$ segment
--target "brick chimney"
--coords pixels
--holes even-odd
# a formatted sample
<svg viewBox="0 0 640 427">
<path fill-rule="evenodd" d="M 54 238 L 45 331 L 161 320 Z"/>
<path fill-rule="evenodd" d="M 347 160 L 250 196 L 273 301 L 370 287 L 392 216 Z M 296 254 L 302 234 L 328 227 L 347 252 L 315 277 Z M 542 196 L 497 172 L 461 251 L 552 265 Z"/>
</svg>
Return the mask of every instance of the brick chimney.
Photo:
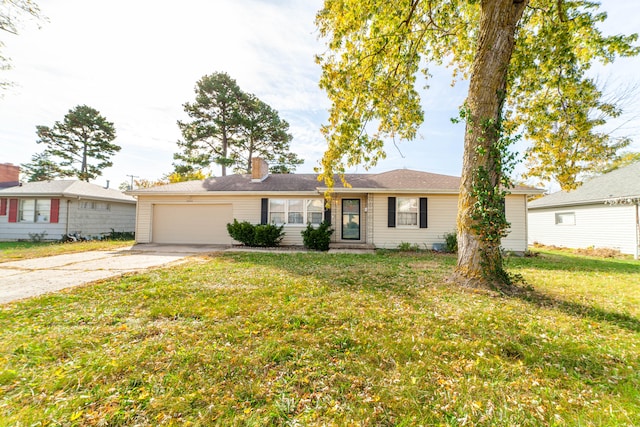
<svg viewBox="0 0 640 427">
<path fill-rule="evenodd" d="M 251 164 L 251 178 L 252 182 L 262 182 L 268 177 L 269 173 L 269 167 L 266 161 L 259 157 L 253 157 Z"/>
<path fill-rule="evenodd" d="M 19 177 L 20 167 L 9 163 L 0 164 L 0 188 L 4 188 L 11 187 L 19 185 Z"/>
</svg>

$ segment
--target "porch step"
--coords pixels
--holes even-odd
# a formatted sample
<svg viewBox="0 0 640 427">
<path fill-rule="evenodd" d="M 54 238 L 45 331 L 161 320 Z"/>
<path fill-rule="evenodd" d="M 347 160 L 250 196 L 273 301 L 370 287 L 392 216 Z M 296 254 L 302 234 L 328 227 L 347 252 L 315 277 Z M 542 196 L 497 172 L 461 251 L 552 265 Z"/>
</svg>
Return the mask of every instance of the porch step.
<svg viewBox="0 0 640 427">
<path fill-rule="evenodd" d="M 329 244 L 330 250 L 374 250 L 375 248 L 374 244 L 366 243 L 333 242 Z"/>
</svg>

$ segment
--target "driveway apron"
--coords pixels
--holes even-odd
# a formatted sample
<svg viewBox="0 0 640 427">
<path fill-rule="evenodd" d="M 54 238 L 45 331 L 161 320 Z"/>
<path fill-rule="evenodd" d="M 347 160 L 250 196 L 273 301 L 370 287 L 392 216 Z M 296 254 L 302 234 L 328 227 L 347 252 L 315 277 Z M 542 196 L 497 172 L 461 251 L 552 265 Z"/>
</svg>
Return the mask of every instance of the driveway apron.
<svg viewBox="0 0 640 427">
<path fill-rule="evenodd" d="M 80 285 L 91 282 L 176 262 L 184 259 L 190 253 L 144 253 L 132 252 L 128 250 L 94 251 L 0 263 L 0 304 Z"/>
</svg>

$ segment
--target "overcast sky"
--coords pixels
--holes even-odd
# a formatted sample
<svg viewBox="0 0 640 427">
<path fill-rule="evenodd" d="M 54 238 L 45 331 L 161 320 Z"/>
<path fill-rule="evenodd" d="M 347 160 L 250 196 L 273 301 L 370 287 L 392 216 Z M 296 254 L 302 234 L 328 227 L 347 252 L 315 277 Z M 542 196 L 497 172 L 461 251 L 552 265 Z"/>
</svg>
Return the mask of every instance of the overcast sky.
<svg viewBox="0 0 640 427">
<path fill-rule="evenodd" d="M 314 16 L 322 4 L 322 0 L 186 0 L 179 2 L 140 0 L 37 0 L 47 20 L 38 27 L 27 22 L 19 36 L 0 34 L 6 45 L 4 52 L 12 59 L 13 70 L 3 73 L 2 78 L 16 83 L 0 100 L 0 163 L 25 163 L 45 148 L 36 143 L 35 125 L 51 126 L 75 106 L 85 104 L 97 109 L 116 126 L 118 144 L 123 149 L 113 157 L 114 166 L 106 170 L 95 182 L 103 185 L 108 179 L 114 187 L 134 177 L 155 180 L 172 171 L 173 154 L 180 134 L 175 121 L 186 118 L 181 105 L 194 100 L 194 85 L 203 75 L 223 71 L 236 79 L 241 89 L 254 94 L 277 110 L 289 123 L 293 137 L 292 150 L 306 160 L 297 172 L 313 172 L 326 146 L 318 128 L 327 118 L 328 101 L 318 86 L 320 71 L 313 57 L 324 50 L 315 30 Z M 450 123 L 467 92 L 464 81 L 452 89 L 448 70 L 436 70 L 423 101 L 426 119 L 417 141 L 388 146 L 388 157 L 372 171 L 406 168 L 460 176 L 464 125 Z M 639 32 L 640 1 L 602 0 L 603 9 L 609 13 L 609 21 L 603 28 L 607 34 Z M 619 85 L 639 83 L 640 58 L 618 60 L 613 66 L 595 68 L 601 77 Z M 640 117 L 621 130 L 634 138 L 633 149 L 640 152 Z"/>
</svg>

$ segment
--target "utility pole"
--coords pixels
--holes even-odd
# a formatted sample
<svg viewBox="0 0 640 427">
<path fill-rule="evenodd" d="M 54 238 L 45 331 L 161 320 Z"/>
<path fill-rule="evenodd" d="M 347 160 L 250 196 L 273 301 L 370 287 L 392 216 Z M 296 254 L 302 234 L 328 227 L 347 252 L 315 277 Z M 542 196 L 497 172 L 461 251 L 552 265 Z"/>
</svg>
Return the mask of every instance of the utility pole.
<svg viewBox="0 0 640 427">
<path fill-rule="evenodd" d="M 139 176 L 130 175 L 126 175 L 126 176 L 131 178 L 130 190 L 134 190 L 133 189 L 134 178 L 138 178 Z"/>
</svg>

